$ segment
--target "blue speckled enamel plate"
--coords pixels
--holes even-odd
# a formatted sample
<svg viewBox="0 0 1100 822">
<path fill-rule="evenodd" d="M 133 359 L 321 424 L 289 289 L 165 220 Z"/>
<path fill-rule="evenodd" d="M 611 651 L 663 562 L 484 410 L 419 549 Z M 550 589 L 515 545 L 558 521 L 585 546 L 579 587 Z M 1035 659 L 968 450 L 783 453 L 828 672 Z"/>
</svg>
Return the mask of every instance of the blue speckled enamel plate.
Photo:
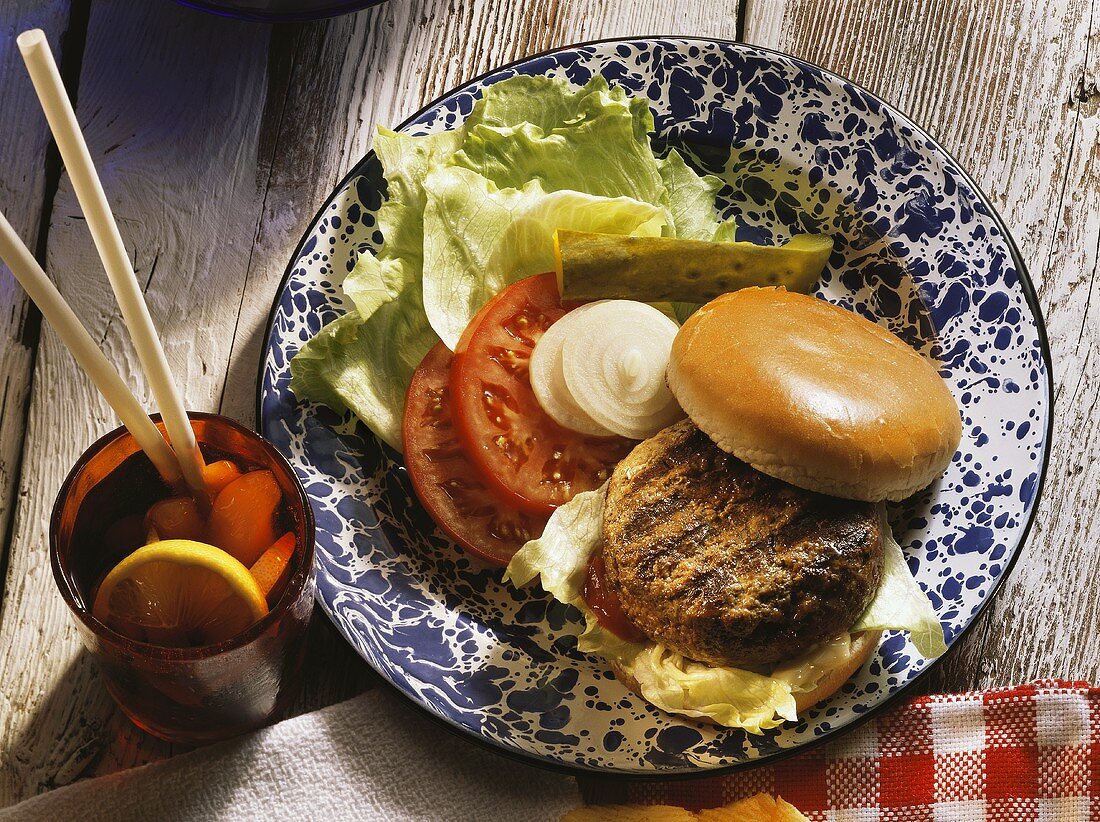
<svg viewBox="0 0 1100 822">
<path fill-rule="evenodd" d="M 658 143 L 678 146 L 697 167 L 726 179 L 720 205 L 740 222 L 739 238 L 772 243 L 796 232 L 827 232 L 837 240 L 819 295 L 883 324 L 937 361 L 964 414 L 964 440 L 946 474 L 935 487 L 889 510 L 913 574 L 929 594 L 952 644 L 982 610 L 1021 550 L 1042 485 L 1051 418 L 1050 366 L 1042 321 L 1028 277 L 1002 222 L 955 161 L 911 121 L 864 90 L 800 60 L 741 44 L 693 39 L 605 41 L 561 50 L 512 65 L 462 87 L 418 113 L 400 129 L 415 135 L 457 126 L 484 87 L 516 73 L 561 75 L 581 84 L 596 71 L 652 103 Z M 275 302 L 260 378 L 260 428 L 296 466 L 316 512 L 318 597 L 322 607 L 354 648 L 394 687 L 447 723 L 503 750 L 542 764 L 626 775 L 690 775 L 757 763 L 840 732 L 881 706 L 931 667 L 901 633 L 887 634 L 877 654 L 838 694 L 789 726 L 757 737 L 661 713 L 626 691 L 602 663 L 575 650 L 580 614 L 535 591 L 501 585 L 501 574 L 466 557 L 436 530 L 414 497 L 399 458 L 348 416 L 296 401 L 288 389 L 288 362 L 306 339 L 344 310 L 337 285 L 359 255 L 380 243 L 372 218 L 382 198 L 379 164 L 369 154 L 331 196 L 299 247 Z"/>
</svg>

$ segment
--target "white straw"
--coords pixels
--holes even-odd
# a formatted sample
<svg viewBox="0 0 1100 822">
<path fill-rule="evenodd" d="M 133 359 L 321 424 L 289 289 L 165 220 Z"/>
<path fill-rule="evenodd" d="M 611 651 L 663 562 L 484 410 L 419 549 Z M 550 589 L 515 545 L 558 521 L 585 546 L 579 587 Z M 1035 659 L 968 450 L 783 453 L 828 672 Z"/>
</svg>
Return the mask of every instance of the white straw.
<svg viewBox="0 0 1100 822">
<path fill-rule="evenodd" d="M 45 36 L 41 30 L 35 29 L 19 34 L 17 42 L 75 191 L 158 407 L 187 484 L 195 491 L 205 491 L 202 458 L 180 394 L 169 372 L 167 361 L 121 237 Z"/>
<path fill-rule="evenodd" d="M 166 482 L 175 483 L 180 477 L 180 467 L 170 447 L 112 365 L 97 346 L 85 328 L 18 236 L 5 217 L 0 212 L 0 258 L 5 262 L 46 319 L 145 452 Z"/>
</svg>

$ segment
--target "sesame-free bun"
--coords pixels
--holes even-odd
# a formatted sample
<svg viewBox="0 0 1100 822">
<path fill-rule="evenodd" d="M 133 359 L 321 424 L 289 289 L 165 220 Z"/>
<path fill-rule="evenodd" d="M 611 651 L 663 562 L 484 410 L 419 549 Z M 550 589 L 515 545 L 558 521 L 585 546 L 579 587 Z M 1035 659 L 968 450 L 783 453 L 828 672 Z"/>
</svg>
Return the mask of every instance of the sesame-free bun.
<svg viewBox="0 0 1100 822">
<path fill-rule="evenodd" d="M 803 488 L 834 496 L 867 501 L 900 500 L 927 486 L 945 470 L 962 436 L 960 414 L 954 398 L 932 364 L 897 336 L 856 314 L 816 298 L 775 288 L 749 288 L 723 295 L 702 307 L 686 321 L 674 340 L 667 374 L 668 384 L 685 412 L 718 446 L 762 472 Z"/>
<path fill-rule="evenodd" d="M 882 631 L 866 631 L 852 635 L 848 653 L 827 672 L 822 677 L 815 688 L 808 692 L 794 694 L 797 714 L 801 713 L 832 695 L 858 670 L 862 667 L 879 646 Z M 617 679 L 630 691 L 644 699 L 640 685 L 634 677 L 629 674 L 617 664 L 613 664 L 612 669 Z"/>
</svg>

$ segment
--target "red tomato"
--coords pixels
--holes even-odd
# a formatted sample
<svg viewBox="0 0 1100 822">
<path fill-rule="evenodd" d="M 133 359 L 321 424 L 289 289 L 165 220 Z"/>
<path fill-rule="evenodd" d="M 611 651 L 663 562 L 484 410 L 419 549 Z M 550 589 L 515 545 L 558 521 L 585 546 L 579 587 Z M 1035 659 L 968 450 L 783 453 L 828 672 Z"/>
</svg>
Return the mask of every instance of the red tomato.
<svg viewBox="0 0 1100 822">
<path fill-rule="evenodd" d="M 583 598 L 594 613 L 599 623 L 625 641 L 641 643 L 646 637 L 630 620 L 622 608 L 621 603 L 615 591 L 607 585 L 605 562 L 603 554 L 594 554 L 588 564 L 583 594 Z"/>
<path fill-rule="evenodd" d="M 541 534 L 548 517 L 520 512 L 488 488 L 458 442 L 452 422 L 448 381 L 453 356 L 443 343 L 437 343 L 416 369 L 407 393 L 403 429 L 405 464 L 418 498 L 439 527 L 466 550 L 494 564 L 505 565 L 524 542 Z"/>
<path fill-rule="evenodd" d="M 456 347 L 450 382 L 456 428 L 465 451 L 489 483 L 508 500 L 525 511 L 548 514 L 580 492 L 596 489 L 609 477 L 612 467 L 628 453 L 634 443 L 621 437 L 602 438 L 583 435 L 559 426 L 543 411 L 531 388 L 528 369 L 531 352 L 547 328 L 566 313 L 560 302 L 554 272 L 515 282 L 487 303 L 470 323 Z"/>
</svg>

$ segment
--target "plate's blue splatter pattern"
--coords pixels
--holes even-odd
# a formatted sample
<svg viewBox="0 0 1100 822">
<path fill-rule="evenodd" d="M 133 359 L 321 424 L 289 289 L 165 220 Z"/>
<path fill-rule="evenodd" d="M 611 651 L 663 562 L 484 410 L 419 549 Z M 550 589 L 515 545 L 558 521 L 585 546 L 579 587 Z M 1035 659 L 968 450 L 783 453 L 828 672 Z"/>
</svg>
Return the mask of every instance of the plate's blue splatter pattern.
<svg viewBox="0 0 1100 822">
<path fill-rule="evenodd" d="M 964 434 L 959 453 L 938 485 L 890 511 L 913 572 L 929 593 L 951 642 L 971 622 L 1021 547 L 1041 481 L 1048 438 L 1050 395 L 1042 328 L 1002 225 L 951 159 L 905 117 L 859 88 L 801 61 L 742 45 L 699 40 L 609 41 L 565 49 L 512 66 L 452 93 L 407 123 L 403 130 L 420 134 L 456 126 L 468 112 L 482 87 L 515 73 L 556 74 L 581 84 L 595 71 L 649 99 L 656 116 L 657 142 L 682 148 L 694 164 L 727 180 L 721 205 L 740 221 L 740 238 L 772 243 L 799 231 L 823 231 L 836 236 L 836 246 L 820 294 L 882 323 L 943 364 L 941 370 L 964 412 Z M 379 163 L 369 155 L 322 211 L 302 246 L 275 307 L 262 371 L 261 429 L 296 465 L 317 515 L 319 601 L 347 640 L 396 687 L 447 721 L 506 749 L 553 763 L 631 774 L 700 772 L 759 760 L 840 730 L 905 686 L 928 666 L 902 634 L 887 635 L 877 655 L 840 693 L 791 726 L 757 737 L 676 718 L 651 708 L 621 687 L 602 664 L 575 651 L 578 614 L 534 591 L 516 591 L 500 584 L 500 575 L 457 552 L 418 507 L 400 462 L 360 425 L 325 408 L 297 403 L 288 389 L 288 361 L 307 338 L 343 310 L 337 286 L 357 256 L 378 244 L 372 216 L 381 199 Z"/>
</svg>

